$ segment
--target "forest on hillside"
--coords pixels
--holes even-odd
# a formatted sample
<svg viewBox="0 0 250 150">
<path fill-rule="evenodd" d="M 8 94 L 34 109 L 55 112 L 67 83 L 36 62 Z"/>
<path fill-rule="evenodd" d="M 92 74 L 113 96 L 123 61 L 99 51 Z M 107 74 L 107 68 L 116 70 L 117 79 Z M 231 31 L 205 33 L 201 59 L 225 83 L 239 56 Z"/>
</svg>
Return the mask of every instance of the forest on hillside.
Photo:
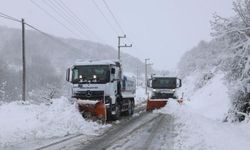
<svg viewBox="0 0 250 150">
<path fill-rule="evenodd" d="M 77 59 L 87 60 L 92 59 L 117 59 L 117 50 L 107 45 L 93 42 L 74 39 L 67 39 L 51 36 L 51 37 L 32 30 L 26 30 L 26 50 L 27 86 L 27 93 L 28 99 L 37 101 L 44 100 L 54 97 L 64 96 L 68 94 L 65 78 L 66 69 L 72 65 Z M 21 99 L 22 69 L 21 30 L 0 26 L 0 57 L 1 55 L 0 64 L 0 100 L 3 102 L 7 102 Z M 124 72 L 129 72 L 135 74 L 142 74 L 144 71 L 144 63 L 137 58 L 122 52 L 121 56 Z"/>
</svg>

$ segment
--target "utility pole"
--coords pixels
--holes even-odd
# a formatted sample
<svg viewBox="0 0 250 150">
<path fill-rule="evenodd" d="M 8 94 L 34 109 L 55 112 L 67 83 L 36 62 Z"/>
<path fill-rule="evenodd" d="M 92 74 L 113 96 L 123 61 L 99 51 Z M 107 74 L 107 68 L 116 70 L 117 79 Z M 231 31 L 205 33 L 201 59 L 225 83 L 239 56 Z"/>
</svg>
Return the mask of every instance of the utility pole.
<svg viewBox="0 0 250 150">
<path fill-rule="evenodd" d="M 22 68 L 23 66 L 22 82 L 22 100 L 25 101 L 26 99 L 26 67 L 25 52 L 25 23 L 23 17 L 21 21 L 22 21 L 22 66 L 23 64 Z"/>
<path fill-rule="evenodd" d="M 121 44 L 120 41 L 121 43 L 121 38 L 126 38 L 126 35 L 122 36 L 118 36 L 118 57 L 119 63 L 121 59 L 119 58 L 121 58 L 120 53 L 120 48 L 122 47 L 126 48 L 127 47 L 132 47 L 132 44 L 128 45 L 127 44 L 123 45 L 119 45 Z"/>
<path fill-rule="evenodd" d="M 139 68 L 137 63 L 136 68 L 136 84 L 138 88 L 139 85 Z"/>
<path fill-rule="evenodd" d="M 151 60 L 148 58 L 146 58 L 145 61 L 145 94 L 147 94 L 147 61 Z"/>
</svg>

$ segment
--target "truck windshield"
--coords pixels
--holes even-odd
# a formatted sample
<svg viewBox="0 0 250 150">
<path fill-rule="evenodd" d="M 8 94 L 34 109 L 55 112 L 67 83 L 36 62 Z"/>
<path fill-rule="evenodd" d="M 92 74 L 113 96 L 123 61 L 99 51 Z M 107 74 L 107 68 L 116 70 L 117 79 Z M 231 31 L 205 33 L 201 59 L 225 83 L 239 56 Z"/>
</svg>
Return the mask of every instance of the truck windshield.
<svg viewBox="0 0 250 150">
<path fill-rule="evenodd" d="M 89 65 L 84 66 L 75 66 L 72 71 L 72 79 L 73 83 L 106 83 L 110 81 L 110 73 L 109 66 L 107 65 Z"/>
<path fill-rule="evenodd" d="M 153 78 L 152 83 L 152 88 L 157 89 L 175 89 L 176 87 L 176 80 L 178 79 L 174 78 Z"/>
</svg>

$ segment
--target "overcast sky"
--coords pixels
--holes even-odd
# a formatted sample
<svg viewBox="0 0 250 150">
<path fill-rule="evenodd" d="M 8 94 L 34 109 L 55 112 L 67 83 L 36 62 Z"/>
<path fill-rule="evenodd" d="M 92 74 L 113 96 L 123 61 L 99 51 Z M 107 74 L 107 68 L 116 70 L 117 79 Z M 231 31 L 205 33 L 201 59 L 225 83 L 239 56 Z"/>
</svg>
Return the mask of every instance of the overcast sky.
<svg viewBox="0 0 250 150">
<path fill-rule="evenodd" d="M 122 28 L 127 35 L 128 39 L 122 40 L 128 44 L 132 43 L 134 47 L 121 50 L 137 57 L 144 61 L 144 58 L 150 58 L 154 68 L 158 69 L 171 70 L 175 68 L 178 62 L 185 51 L 189 50 L 196 45 L 201 40 L 205 40 L 207 41 L 211 39 L 210 34 L 211 30 L 209 21 L 212 19 L 212 15 L 215 11 L 219 15 L 227 17 L 233 15 L 232 4 L 232 0 L 106 0 Z M 57 18 L 61 22 L 77 33 L 73 34 L 66 29 L 47 14 L 40 9 L 29 0 L 1 0 L 0 11 L 16 18 L 23 18 L 29 23 L 48 33 L 59 36 L 66 37 L 81 38 L 104 43 L 117 48 L 117 34 L 124 35 L 107 10 L 102 0 L 95 0 L 97 4 L 112 25 L 110 26 L 105 20 L 102 15 L 95 6 L 92 0 L 62 0 L 90 29 L 91 31 L 79 33 L 76 24 L 67 22 L 58 16 L 54 10 L 56 8 L 50 8 L 49 0 L 33 0 L 41 7 Z M 14 27 L 21 27 L 17 24 L 0 18 L 0 25 L 4 25 Z M 94 32 L 99 38 L 92 36 Z M 61 10 L 60 14 L 64 14 Z"/>
</svg>

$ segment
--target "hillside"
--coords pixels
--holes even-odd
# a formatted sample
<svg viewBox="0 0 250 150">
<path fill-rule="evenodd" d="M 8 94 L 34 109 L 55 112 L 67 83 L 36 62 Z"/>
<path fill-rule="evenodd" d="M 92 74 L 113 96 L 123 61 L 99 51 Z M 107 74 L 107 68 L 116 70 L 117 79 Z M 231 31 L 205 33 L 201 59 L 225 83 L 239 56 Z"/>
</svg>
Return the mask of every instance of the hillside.
<svg viewBox="0 0 250 150">
<path fill-rule="evenodd" d="M 96 43 L 89 41 L 84 41 L 73 39 L 65 39 L 57 37 L 52 38 L 35 31 L 26 30 L 26 48 L 27 70 L 27 76 L 28 92 L 29 98 L 40 97 L 47 97 L 52 91 L 56 90 L 57 95 L 66 95 L 63 87 L 65 84 L 65 69 L 68 67 L 78 59 L 117 59 L 117 50 L 107 45 Z M 0 27 L 0 55 L 3 56 L 0 61 L 1 78 L 0 79 L 0 99 L 7 101 L 20 99 L 21 72 L 21 30 L 4 27 Z M 125 53 L 121 53 L 121 56 L 123 64 L 124 72 L 130 72 L 136 74 L 138 65 L 140 75 L 144 70 L 144 64 L 137 58 Z"/>
<path fill-rule="evenodd" d="M 250 38 L 250 28 L 249 30 L 250 23 L 249 19 L 245 20 L 245 19 L 250 17 L 248 10 L 250 4 L 248 1 L 242 2 L 234 2 L 235 17 L 225 18 L 214 14 L 214 19 L 211 23 L 213 39 L 209 42 L 201 41 L 196 47 L 185 53 L 178 65 L 179 71 L 179 75 L 183 78 L 185 83 L 190 83 L 192 79 L 192 86 L 186 87 L 184 90 L 188 97 L 192 97 L 193 94 L 206 86 L 213 79 L 220 74 L 223 74 L 221 79 L 227 88 L 222 92 L 228 96 L 231 105 L 223 112 L 227 114 L 225 118 L 226 121 L 241 121 L 248 118 L 250 110 L 249 101 L 250 103 L 249 95 L 247 92 L 247 85 L 250 80 L 250 59 L 249 54 Z M 201 98 L 199 104 L 200 103 L 207 103 Z M 219 105 L 220 101 L 218 98 L 217 102 Z M 212 95 L 208 93 L 208 97 Z M 222 89 L 218 89 L 219 92 Z"/>
</svg>

